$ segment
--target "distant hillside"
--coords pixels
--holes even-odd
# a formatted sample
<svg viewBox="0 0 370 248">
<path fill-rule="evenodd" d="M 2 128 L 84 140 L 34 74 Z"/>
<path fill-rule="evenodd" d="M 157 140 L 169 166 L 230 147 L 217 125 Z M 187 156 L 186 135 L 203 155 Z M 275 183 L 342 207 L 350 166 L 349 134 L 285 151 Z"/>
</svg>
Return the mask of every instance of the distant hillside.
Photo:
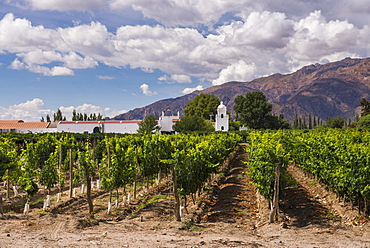
<svg viewBox="0 0 370 248">
<path fill-rule="evenodd" d="M 263 91 L 269 102 L 273 104 L 273 111 L 276 115 L 282 113 L 288 120 L 292 121 L 295 118 L 296 112 L 299 116 L 311 114 L 319 117 L 325 120 L 326 117 L 342 116 L 346 118 L 354 118 L 355 112 L 360 113 L 359 101 L 363 98 L 369 99 L 370 93 L 370 58 L 362 59 L 355 59 L 347 58 L 341 61 L 325 64 L 324 65 L 318 64 L 306 66 L 295 72 L 287 75 L 277 74 L 261 78 L 248 82 L 231 82 L 209 88 L 176 98 L 161 100 L 147 106 L 135 109 L 123 114 L 117 116 L 112 119 L 118 120 L 137 119 L 141 119 L 150 114 L 157 116 L 163 111 L 167 114 L 176 114 L 179 110 L 181 114 L 188 102 L 200 93 L 213 94 L 223 101 L 233 116 L 234 99 L 239 95 L 244 95 L 248 92 L 253 91 Z"/>
</svg>

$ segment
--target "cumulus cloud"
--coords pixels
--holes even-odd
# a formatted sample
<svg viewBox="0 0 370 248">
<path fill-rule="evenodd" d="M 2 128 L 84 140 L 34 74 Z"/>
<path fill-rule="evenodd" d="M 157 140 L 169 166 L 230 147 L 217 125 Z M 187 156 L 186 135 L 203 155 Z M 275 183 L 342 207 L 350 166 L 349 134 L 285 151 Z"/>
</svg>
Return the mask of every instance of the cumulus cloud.
<svg viewBox="0 0 370 248">
<path fill-rule="evenodd" d="M 145 17 L 154 19 L 167 26 L 178 26 L 176 25 L 189 26 L 199 24 L 211 24 L 215 22 L 224 14 L 230 12 L 238 11 L 243 8 L 248 9 L 252 6 L 254 6 L 256 1 L 246 0 L 229 0 L 231 1 L 217 0 L 212 1 L 206 0 L 190 0 L 186 1 L 180 0 L 113 0 L 110 4 L 111 8 L 117 9 L 118 8 L 124 8 L 131 7 L 135 10 L 142 12 Z"/>
<path fill-rule="evenodd" d="M 198 87 L 192 88 L 186 88 L 180 92 L 184 94 L 189 94 L 195 91 L 199 91 L 203 90 L 203 87 L 200 85 L 196 86 Z"/>
<path fill-rule="evenodd" d="M 155 90 L 154 92 L 150 90 L 149 91 L 149 86 L 146 84 L 142 84 L 140 87 L 140 88 L 144 95 L 149 96 L 155 95 L 158 94 Z"/>
<path fill-rule="evenodd" d="M 121 26 L 114 32 L 109 32 L 106 26 L 98 22 L 63 28 L 49 29 L 42 26 L 34 26 L 29 20 L 17 18 L 12 14 L 7 14 L 0 22 L 0 53 L 14 53 L 16 57 L 9 68 L 20 70 L 27 70 L 47 76 L 66 75 L 74 75 L 74 70 L 97 67 L 99 63 L 117 68 L 128 67 L 132 69 L 139 68 L 147 72 L 161 71 L 169 76 L 157 78 L 160 82 L 175 83 L 191 83 L 191 77 L 203 78 L 216 85 L 232 80 L 247 80 L 277 72 L 287 73 L 299 66 L 317 62 L 338 60 L 347 56 L 360 57 L 368 57 L 370 52 L 368 41 L 370 37 L 369 26 L 358 27 L 346 20 L 326 20 L 321 11 L 314 11 L 301 18 L 290 18 L 286 14 L 278 12 L 249 10 L 239 14 L 239 19 L 220 25 L 211 33 L 202 34 L 196 28 L 186 27 L 173 27 L 141 25 L 133 26 Z M 214 10 L 223 7 L 233 9 L 229 2 L 221 1 L 212 2 L 212 7 L 205 1 L 183 1 L 171 0 L 175 8 L 189 9 L 190 3 L 195 3 L 193 11 L 208 7 Z M 139 9 L 147 6 L 150 0 L 134 1 L 117 1 L 111 3 L 121 7 L 134 5 Z M 160 0 L 159 5 L 169 3 L 168 0 Z M 244 4 L 249 1 L 239 1 Z"/>
<path fill-rule="evenodd" d="M 27 69 L 32 72 L 41 74 L 45 76 L 73 76 L 74 72 L 70 69 L 66 67 L 60 66 L 54 66 L 50 68 L 49 67 L 41 66 L 33 64 L 29 65 L 22 62 L 17 59 L 16 59 L 10 64 L 9 68 L 17 70 L 22 70 Z"/>
<path fill-rule="evenodd" d="M 153 19 L 166 26 L 197 26 L 200 24 L 212 27 L 211 26 L 219 21 L 225 16 L 231 16 L 231 17 L 248 15 L 254 11 L 261 12 L 265 10 L 272 12 L 277 12 L 286 13 L 290 19 L 298 20 L 316 10 L 321 10 L 329 19 L 348 20 L 359 26 L 367 25 L 370 21 L 370 8 L 367 0 L 335 1 L 313 1 L 291 0 L 261 0 L 257 1 L 249 0 L 215 0 L 211 1 L 207 0 L 105 0 L 43 0 L 5 0 L 6 4 L 12 5 L 26 9 L 41 10 L 72 11 L 88 11 L 101 10 L 108 11 L 110 10 L 133 9 L 140 12 L 148 19 Z"/>
<path fill-rule="evenodd" d="M 4 107 L 0 106 L 0 119 L 7 120 L 15 120 L 20 119 L 26 121 L 39 121 L 41 117 L 41 116 L 49 114 L 51 114 L 51 110 L 47 109 L 44 103 L 41 99 L 35 98 L 35 99 L 18 104 L 7 107 Z"/>
<path fill-rule="evenodd" d="M 119 114 L 125 113 L 128 111 L 126 110 L 119 110 L 108 108 L 102 108 L 102 107 L 91 104 L 84 103 L 83 105 L 77 106 L 70 106 L 66 107 L 62 106 L 59 108 L 63 114 L 65 117 L 66 115 L 67 120 L 71 120 L 73 115 L 73 110 L 76 110 L 77 113 L 85 113 L 88 115 L 96 113 L 97 114 L 99 113 L 103 115 L 103 117 L 113 117 Z"/>
<path fill-rule="evenodd" d="M 255 74 L 257 70 L 256 66 L 253 64 L 247 64 L 243 61 L 241 60 L 236 63 L 229 66 L 221 71 L 219 77 L 212 82 L 213 85 L 219 85 L 232 81 L 247 81 L 254 78 Z"/>
<path fill-rule="evenodd" d="M 49 10 L 66 11 L 73 10 L 82 11 L 101 8 L 105 6 L 106 4 L 104 0 L 87 0 L 89 1 L 83 0 L 25 0 L 31 7 L 32 8 L 36 10 Z"/>
<path fill-rule="evenodd" d="M 192 81 L 190 77 L 191 76 L 175 74 L 174 75 L 168 76 L 169 75 L 164 75 L 158 78 L 159 81 L 165 82 L 170 84 L 175 83 L 191 83 Z"/>
<path fill-rule="evenodd" d="M 45 117 L 47 115 L 51 116 L 58 110 L 52 110 L 47 107 L 43 100 L 37 98 L 18 104 L 6 107 L 0 106 L 0 119 L 5 120 L 13 120 L 36 121 L 40 121 L 41 117 Z M 105 117 L 113 117 L 119 114 L 127 112 L 126 110 L 120 110 L 108 108 L 104 108 L 95 105 L 86 103 L 78 106 L 67 106 L 69 107 L 60 106 L 59 108 L 62 112 L 63 116 L 66 116 L 67 120 L 71 120 L 72 116 L 72 113 L 74 109 L 79 113 L 86 113 L 89 115 L 92 113 L 101 113 Z"/>
<path fill-rule="evenodd" d="M 174 74 L 176 75 L 171 75 L 171 79 L 179 83 L 191 83 L 192 81 L 190 77 L 186 75 L 180 75 Z"/>
<path fill-rule="evenodd" d="M 369 28 L 365 26 L 363 30 L 358 29 L 352 24 L 347 21 L 332 21 L 326 22 L 322 16 L 320 11 L 315 11 L 305 18 L 295 24 L 295 32 L 290 41 L 288 49 L 289 55 L 294 59 L 298 61 L 318 61 L 338 53 L 346 52 L 356 56 L 356 51 L 359 43 L 361 43 L 366 36 L 363 32 Z M 364 42 L 361 46 L 365 46 Z"/>
<path fill-rule="evenodd" d="M 111 76 L 107 76 L 99 75 L 96 77 L 102 80 L 111 80 L 115 79 L 115 78 Z"/>
</svg>

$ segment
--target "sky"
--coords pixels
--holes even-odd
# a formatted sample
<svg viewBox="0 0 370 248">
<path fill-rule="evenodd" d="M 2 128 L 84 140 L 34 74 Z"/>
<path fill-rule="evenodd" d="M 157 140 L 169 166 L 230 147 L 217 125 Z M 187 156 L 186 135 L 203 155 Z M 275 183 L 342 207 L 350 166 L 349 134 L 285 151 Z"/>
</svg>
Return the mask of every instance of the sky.
<svg viewBox="0 0 370 248">
<path fill-rule="evenodd" d="M 73 109 L 82 113 L 100 113 L 107 117 L 112 117 L 138 107 L 142 107 L 162 99 L 172 98 L 231 81 L 247 81 L 277 73 L 291 73 L 308 64 L 333 62 L 347 57 L 358 58 L 368 57 L 370 52 L 370 0 L 136 0 L 0 0 L 0 120 L 10 120 L 39 121 L 42 116 L 51 115 L 59 109 L 70 120 Z"/>
</svg>

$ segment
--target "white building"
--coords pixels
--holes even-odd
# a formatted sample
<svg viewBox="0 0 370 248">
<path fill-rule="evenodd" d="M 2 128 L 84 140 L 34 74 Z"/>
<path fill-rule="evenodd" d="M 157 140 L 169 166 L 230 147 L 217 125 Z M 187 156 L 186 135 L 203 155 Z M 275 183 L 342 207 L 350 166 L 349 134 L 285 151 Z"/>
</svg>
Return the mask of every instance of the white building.
<svg viewBox="0 0 370 248">
<path fill-rule="evenodd" d="M 221 102 L 217 109 L 216 121 L 215 128 L 216 131 L 228 131 L 229 129 L 229 117 L 227 114 L 227 109 L 225 105 Z"/>
<path fill-rule="evenodd" d="M 177 116 L 165 116 L 164 112 L 162 112 L 162 114 L 159 118 L 158 123 L 158 127 L 159 125 L 161 127 L 160 132 L 163 133 L 170 133 L 174 132 L 173 127 L 174 123 L 175 123 L 180 120 L 180 115 L 178 111 Z"/>
<path fill-rule="evenodd" d="M 22 120 L 0 120 L 0 133 L 8 133 L 12 132 L 19 133 L 29 133 L 27 132 L 37 133 L 56 132 L 57 130 L 57 125 L 56 123 L 44 122 L 25 122 Z"/>
<path fill-rule="evenodd" d="M 123 120 L 121 121 L 60 121 L 57 126 L 57 131 L 60 132 L 83 133 L 137 133 L 138 125 L 142 120 Z"/>
</svg>

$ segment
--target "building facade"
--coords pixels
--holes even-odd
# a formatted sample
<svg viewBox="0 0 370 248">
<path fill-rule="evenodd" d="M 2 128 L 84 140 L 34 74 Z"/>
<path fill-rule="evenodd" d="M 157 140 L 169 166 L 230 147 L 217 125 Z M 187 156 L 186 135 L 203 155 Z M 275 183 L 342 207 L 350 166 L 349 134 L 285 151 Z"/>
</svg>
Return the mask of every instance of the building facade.
<svg viewBox="0 0 370 248">
<path fill-rule="evenodd" d="M 221 102 L 217 109 L 216 121 L 215 126 L 215 130 L 218 131 L 228 131 L 229 129 L 229 117 L 227 113 L 227 109 L 225 105 Z"/>
</svg>

